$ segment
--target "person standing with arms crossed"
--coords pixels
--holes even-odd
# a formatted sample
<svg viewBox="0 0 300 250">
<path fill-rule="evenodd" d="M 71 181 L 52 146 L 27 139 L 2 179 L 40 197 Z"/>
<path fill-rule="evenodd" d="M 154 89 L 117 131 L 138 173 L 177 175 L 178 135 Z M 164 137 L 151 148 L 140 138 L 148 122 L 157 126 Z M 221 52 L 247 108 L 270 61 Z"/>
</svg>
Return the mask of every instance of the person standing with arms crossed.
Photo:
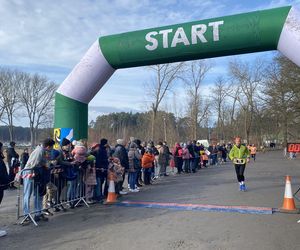
<svg viewBox="0 0 300 250">
<path fill-rule="evenodd" d="M 231 150 L 229 154 L 230 161 L 231 160 L 232 160 L 235 167 L 237 178 L 238 181 L 240 186 L 239 189 L 241 191 L 246 191 L 245 179 L 244 174 L 246 163 L 249 163 L 250 159 L 250 153 L 247 147 L 241 144 L 241 138 L 236 136 L 235 140 L 235 144 Z"/>
</svg>

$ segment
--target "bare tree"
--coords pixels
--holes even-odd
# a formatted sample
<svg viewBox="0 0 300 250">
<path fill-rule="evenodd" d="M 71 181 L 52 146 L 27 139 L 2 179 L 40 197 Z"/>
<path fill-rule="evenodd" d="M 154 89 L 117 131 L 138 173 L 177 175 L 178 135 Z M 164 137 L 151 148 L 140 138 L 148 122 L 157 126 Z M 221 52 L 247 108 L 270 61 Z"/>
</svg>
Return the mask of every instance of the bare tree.
<svg viewBox="0 0 300 250">
<path fill-rule="evenodd" d="M 49 124 L 49 120 L 51 122 L 52 118 L 51 114 L 53 111 L 53 100 L 57 87 L 53 82 L 48 82 L 50 81 L 46 78 L 36 74 L 32 76 L 26 76 L 20 87 L 20 101 L 22 105 L 26 110 L 27 116 L 29 120 L 30 131 L 31 139 L 31 144 L 33 147 L 36 143 L 38 127 Z"/>
<path fill-rule="evenodd" d="M 226 107 L 226 97 L 228 97 L 228 87 L 225 80 L 222 76 L 221 76 L 216 79 L 215 85 L 212 89 L 211 93 L 213 94 L 211 95 L 212 101 L 212 107 L 216 110 L 217 114 L 217 136 L 219 140 L 225 140 L 225 133 L 224 129 L 225 125 Z"/>
<path fill-rule="evenodd" d="M 0 74 L 0 95 L 1 93 L 0 100 L 0 121 L 4 113 L 6 104 L 5 103 L 3 98 L 2 97 L 2 89 L 4 88 L 5 84 L 3 80 L 2 81 L 2 77 Z"/>
<path fill-rule="evenodd" d="M 191 134 L 192 138 L 197 139 L 198 133 L 198 128 L 200 123 L 203 119 L 208 110 L 207 102 L 202 101 L 201 94 L 201 86 L 207 74 L 212 67 L 211 63 L 206 60 L 195 61 L 191 62 L 185 74 L 182 79 L 185 83 L 186 87 L 188 102 L 188 108 L 191 126 Z"/>
<path fill-rule="evenodd" d="M 299 108 L 299 95 L 300 91 L 299 84 L 300 69 L 294 64 L 286 58 L 282 56 L 277 56 L 267 68 L 266 71 L 266 76 L 262 93 L 264 94 L 260 97 L 264 102 L 265 109 L 269 112 L 270 116 L 275 116 L 278 121 L 279 125 L 279 129 L 283 139 L 283 144 L 286 145 L 288 141 L 289 137 L 289 130 L 292 126 L 299 118 L 299 112 L 297 112 L 297 108 Z M 299 122 L 298 125 L 299 128 Z"/>
<path fill-rule="evenodd" d="M 259 87 L 263 80 L 263 76 L 262 72 L 263 68 L 263 62 L 258 59 L 251 65 L 242 62 L 236 61 L 231 62 L 229 70 L 233 80 L 235 83 L 235 88 L 238 88 L 239 91 L 235 97 L 241 108 L 242 108 L 244 120 L 244 127 L 245 139 L 249 142 L 251 130 L 255 108 L 255 104 Z"/>
<path fill-rule="evenodd" d="M 13 127 L 14 121 L 14 117 L 17 110 L 19 106 L 19 94 L 18 94 L 20 87 L 21 84 L 24 79 L 25 74 L 22 73 L 17 71 L 13 71 L 8 69 L 0 69 L 0 80 L 1 84 L 0 93 L 0 101 L 2 108 L 2 116 L 1 121 L 8 126 L 9 130 L 10 140 L 13 141 L 14 139 L 14 125 Z"/>
<path fill-rule="evenodd" d="M 149 67 L 155 74 L 154 78 L 146 87 L 148 94 L 151 99 L 151 109 L 152 113 L 151 126 L 151 137 L 153 140 L 155 136 L 154 129 L 158 110 L 161 103 L 163 99 L 166 95 L 172 88 L 174 82 L 178 77 L 184 64 L 185 63 L 177 63 L 175 64 L 166 64 L 150 66 Z"/>
</svg>

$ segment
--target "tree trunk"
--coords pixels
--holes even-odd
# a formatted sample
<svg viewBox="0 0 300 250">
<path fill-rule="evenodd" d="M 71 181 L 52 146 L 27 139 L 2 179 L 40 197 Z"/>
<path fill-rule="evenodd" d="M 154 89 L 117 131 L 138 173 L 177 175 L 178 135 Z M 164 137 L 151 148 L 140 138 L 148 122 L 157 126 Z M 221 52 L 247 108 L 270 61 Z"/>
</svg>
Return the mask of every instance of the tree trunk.
<svg viewBox="0 0 300 250">
<path fill-rule="evenodd" d="M 151 140 L 156 140 L 154 139 L 155 133 L 154 129 L 155 127 L 156 116 L 157 114 L 157 110 L 153 109 L 152 112 L 151 127 Z"/>
<path fill-rule="evenodd" d="M 34 148 L 35 144 L 35 137 L 34 139 L 35 135 L 34 128 L 32 128 L 34 127 L 30 128 L 30 133 L 31 143 L 31 147 Z"/>
<path fill-rule="evenodd" d="M 197 134 L 198 120 L 196 107 L 195 106 L 195 110 L 194 113 L 195 111 L 194 124 L 194 132 L 193 130 L 194 134 L 193 132 L 193 138 L 191 139 L 197 140 Z"/>
<path fill-rule="evenodd" d="M 10 141 L 13 141 L 14 139 L 13 126 L 14 125 L 9 125 L 9 133 Z"/>
<path fill-rule="evenodd" d="M 282 129 L 283 131 L 282 130 L 283 136 L 283 145 L 286 146 L 287 146 L 288 140 L 288 123 L 287 119 L 288 120 L 286 115 L 284 115 L 283 118 L 284 118 L 283 123 Z"/>
</svg>

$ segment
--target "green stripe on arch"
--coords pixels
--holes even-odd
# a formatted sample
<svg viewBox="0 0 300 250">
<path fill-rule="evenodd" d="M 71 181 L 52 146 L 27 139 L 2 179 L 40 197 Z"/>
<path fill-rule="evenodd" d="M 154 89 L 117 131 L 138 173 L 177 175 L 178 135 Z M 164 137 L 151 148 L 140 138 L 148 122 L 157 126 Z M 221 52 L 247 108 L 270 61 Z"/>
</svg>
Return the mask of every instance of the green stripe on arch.
<svg viewBox="0 0 300 250">
<path fill-rule="evenodd" d="M 83 103 L 72 99 L 62 95 L 56 92 L 55 99 L 55 125 L 54 123 L 55 128 L 74 128 L 74 139 L 78 140 L 80 139 L 84 139 L 88 138 L 88 104 Z"/>
<path fill-rule="evenodd" d="M 280 35 L 291 6 L 259 11 L 192 22 L 143 30 L 101 37 L 99 39 L 99 43 L 103 54 L 110 65 L 115 69 L 149 65 L 207 58 L 230 55 L 272 50 L 276 50 Z M 192 43 L 192 29 L 199 25 L 197 30 L 206 30 L 203 34 L 202 41 L 198 36 Z M 152 45 L 154 44 L 146 40 L 146 35 L 153 31 L 151 37 L 157 41 L 157 47 L 151 50 L 146 49 L 146 45 Z M 173 39 L 176 35 L 177 30 L 177 38 L 182 39 L 182 35 L 186 36 L 186 44 L 182 41 L 172 45 Z M 165 41 L 165 47 L 163 47 L 163 41 Z M 183 30 L 184 34 L 177 29 Z M 163 33 L 165 33 L 165 40 Z"/>
</svg>

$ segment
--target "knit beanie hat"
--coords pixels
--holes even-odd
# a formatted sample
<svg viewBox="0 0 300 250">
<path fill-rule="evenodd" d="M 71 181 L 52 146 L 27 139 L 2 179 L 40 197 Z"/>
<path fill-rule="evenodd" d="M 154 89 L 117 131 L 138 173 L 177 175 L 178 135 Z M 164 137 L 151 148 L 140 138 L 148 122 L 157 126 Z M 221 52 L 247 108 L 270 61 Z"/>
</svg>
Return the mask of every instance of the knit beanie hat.
<svg viewBox="0 0 300 250">
<path fill-rule="evenodd" d="M 117 144 L 122 145 L 124 144 L 124 140 L 122 139 L 117 139 L 116 143 L 117 141 Z"/>
<path fill-rule="evenodd" d="M 100 145 L 104 146 L 105 145 L 108 143 L 108 140 L 104 138 L 100 140 Z"/>
<path fill-rule="evenodd" d="M 90 154 L 87 158 L 88 161 L 93 162 L 96 160 L 95 156 L 91 155 Z"/>
<path fill-rule="evenodd" d="M 61 141 L 61 146 L 66 146 L 70 144 L 71 143 L 70 140 L 66 139 L 68 138 L 63 138 L 62 143 Z"/>
</svg>

